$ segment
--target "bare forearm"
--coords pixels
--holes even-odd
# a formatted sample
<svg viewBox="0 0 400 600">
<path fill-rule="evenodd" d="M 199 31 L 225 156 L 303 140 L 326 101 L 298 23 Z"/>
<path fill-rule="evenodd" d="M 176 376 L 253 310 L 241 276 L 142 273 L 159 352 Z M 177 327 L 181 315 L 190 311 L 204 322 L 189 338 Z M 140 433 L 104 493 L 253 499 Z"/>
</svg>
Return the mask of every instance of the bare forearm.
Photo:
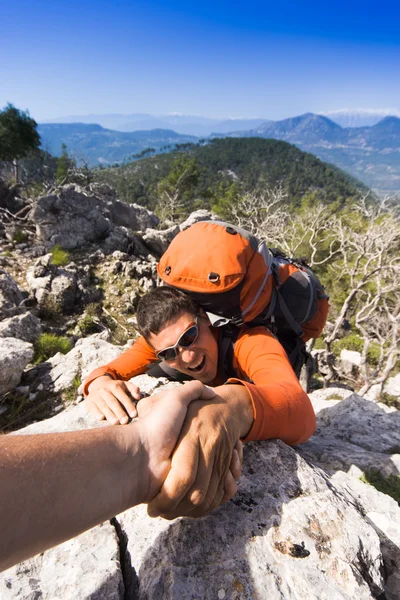
<svg viewBox="0 0 400 600">
<path fill-rule="evenodd" d="M 123 428 L 110 428 L 78 432 L 25 436 L 3 436 L 0 440 L 0 473 L 1 481 L 0 506 L 0 570 L 76 535 L 110 518 L 132 505 L 143 501 L 140 485 L 142 465 L 138 448 L 138 437 L 133 426 L 131 427 L 129 445 L 125 444 Z M 132 461 L 134 452 L 137 457 Z"/>
</svg>

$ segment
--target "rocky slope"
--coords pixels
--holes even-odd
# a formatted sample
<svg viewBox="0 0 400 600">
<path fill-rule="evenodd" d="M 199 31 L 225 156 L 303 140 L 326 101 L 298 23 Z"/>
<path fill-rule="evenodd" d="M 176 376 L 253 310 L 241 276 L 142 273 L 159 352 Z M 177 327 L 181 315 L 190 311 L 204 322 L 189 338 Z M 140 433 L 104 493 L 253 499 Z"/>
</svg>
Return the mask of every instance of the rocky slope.
<svg viewBox="0 0 400 600">
<path fill-rule="evenodd" d="M 237 495 L 225 506 L 200 520 L 180 519 L 171 522 L 147 518 L 144 506 L 132 509 L 78 537 L 4 572 L 0 577 L 0 597 L 5 600 L 38 598 L 99 599 L 263 598 L 352 599 L 384 598 L 394 600 L 400 597 L 400 508 L 394 500 L 358 479 L 372 468 L 386 478 L 400 473 L 400 413 L 395 409 L 360 397 L 345 389 L 327 389 L 310 395 L 319 419 L 317 431 L 310 441 L 295 450 L 276 440 L 246 445 L 244 467 Z M 81 401 L 80 383 L 89 371 L 118 355 L 134 335 L 134 310 L 138 297 L 154 284 L 155 262 L 176 233 L 189 223 L 158 231 L 156 216 L 141 207 L 120 205 L 110 189 L 103 186 L 85 190 L 69 185 L 30 204 L 27 218 L 21 222 L 1 211 L 0 318 L 0 423 L 3 431 L 18 430 L 23 434 L 72 430 L 103 426 L 89 418 Z M 32 363 L 38 339 L 42 332 L 62 334 L 71 342 L 67 354 L 59 353 L 37 364 Z M 136 383 L 148 393 L 171 383 L 141 375 Z M 55 265 L 52 249 L 57 242 L 70 250 L 67 264 Z M 26 234 L 25 240 L 16 239 L 17 224 Z M 212 216 L 203 212 L 191 216 L 191 221 Z M 14 216 L 12 203 L 7 210 Z"/>
</svg>

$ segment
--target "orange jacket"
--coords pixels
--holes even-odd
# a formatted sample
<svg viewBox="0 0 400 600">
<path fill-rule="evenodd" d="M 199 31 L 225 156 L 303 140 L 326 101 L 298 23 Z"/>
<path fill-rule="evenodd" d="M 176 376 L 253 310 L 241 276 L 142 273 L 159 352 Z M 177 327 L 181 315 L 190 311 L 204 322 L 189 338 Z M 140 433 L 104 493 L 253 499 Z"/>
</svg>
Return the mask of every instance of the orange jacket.
<svg viewBox="0 0 400 600">
<path fill-rule="evenodd" d="M 254 415 L 253 425 L 245 441 L 261 440 L 278 438 L 291 445 L 299 444 L 307 440 L 315 431 L 315 415 L 310 400 L 301 387 L 292 369 L 282 346 L 266 328 L 261 326 L 252 328 L 243 326 L 234 346 L 233 366 L 239 378 L 229 378 L 228 383 L 236 383 L 246 386 L 252 400 Z M 131 347 L 110 363 L 91 372 L 85 380 L 84 393 L 88 394 L 88 386 L 96 378 L 106 374 L 116 379 L 127 380 L 146 371 L 149 364 L 157 360 L 154 351 L 142 336 Z M 216 337 L 219 332 L 214 329 Z"/>
</svg>

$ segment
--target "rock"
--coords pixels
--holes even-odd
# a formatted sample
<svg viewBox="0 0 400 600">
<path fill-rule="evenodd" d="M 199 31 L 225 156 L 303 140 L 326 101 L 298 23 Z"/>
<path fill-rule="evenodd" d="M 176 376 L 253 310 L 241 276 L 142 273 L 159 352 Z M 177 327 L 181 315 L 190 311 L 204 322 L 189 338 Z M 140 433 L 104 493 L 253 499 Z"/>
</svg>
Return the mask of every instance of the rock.
<svg viewBox="0 0 400 600">
<path fill-rule="evenodd" d="M 389 600 L 398 600 L 400 588 L 400 571 L 398 567 L 400 563 L 400 531 L 399 504 L 389 496 L 378 492 L 373 486 L 365 484 L 358 479 L 350 477 L 342 472 L 336 472 L 332 478 L 334 484 L 340 486 L 342 492 L 364 512 L 365 518 L 372 526 L 380 539 L 382 553 L 385 565 L 386 573 L 385 597 Z"/>
<path fill-rule="evenodd" d="M 143 236 L 143 240 L 146 245 L 150 250 L 152 252 L 158 256 L 160 256 L 165 252 L 168 247 L 170 243 L 174 238 L 180 231 L 179 225 L 174 225 L 168 229 L 164 230 L 147 229 L 146 233 Z"/>
<path fill-rule="evenodd" d="M 101 213 L 102 201 L 93 196 L 87 196 L 78 186 L 70 185 L 61 187 L 57 194 L 53 194 L 39 198 L 29 216 L 36 223 L 36 232 L 38 239 L 52 245 L 58 244 L 63 248 L 67 250 L 81 247 L 88 243 L 103 240 L 109 235 L 112 228 L 110 221 Z"/>
<path fill-rule="evenodd" d="M 101 290 L 95 287 L 90 279 L 90 270 L 85 266 L 78 268 L 72 261 L 65 267 L 59 267 L 51 263 L 48 259 L 52 255 L 47 255 L 37 260 L 33 265 L 27 269 L 26 277 L 30 292 L 36 300 L 40 308 L 52 312 L 60 312 L 66 314 L 71 314 L 79 303 L 85 304 L 98 301 L 101 297 Z"/>
<path fill-rule="evenodd" d="M 318 391 L 309 395 L 317 415 L 317 430 L 310 440 L 301 446 L 299 450 L 304 457 L 331 473 L 339 470 L 348 471 L 355 466 L 363 472 L 369 469 L 378 469 L 384 476 L 397 475 L 400 471 L 400 456 L 399 452 L 400 444 L 400 411 L 388 408 L 385 404 L 371 402 L 353 393 L 344 400 L 325 400 Z"/>
<path fill-rule="evenodd" d="M 341 368 L 344 375 L 352 377 L 356 377 L 358 375 L 361 362 L 361 353 L 359 352 L 343 349 L 340 354 Z"/>
<path fill-rule="evenodd" d="M 92 185 L 89 191 L 83 189 L 76 185 L 67 185 L 60 188 L 57 193 L 39 198 L 29 217 L 35 222 L 37 237 L 51 246 L 57 244 L 66 250 L 79 248 L 93 242 L 104 242 L 104 251 L 109 254 L 115 250 L 126 250 L 130 243 L 130 236 L 126 229 L 143 231 L 147 228 L 157 226 L 159 221 L 155 214 L 144 207 L 134 204 L 128 204 L 116 200 L 114 195 L 104 194 L 105 188 L 97 187 L 97 191 L 101 191 L 100 197 L 96 196 L 96 187 Z"/>
<path fill-rule="evenodd" d="M 0 350 L 0 396 L 5 393 L 14 389 L 20 383 L 22 374 L 26 366 L 33 357 L 34 352 L 32 344 L 26 342 L 12 337 L 7 337 L 1 339 Z"/>
<path fill-rule="evenodd" d="M 387 381 L 384 387 L 384 392 L 391 395 L 396 397 L 400 397 L 400 373 L 399 373 L 393 377 L 390 377 Z"/>
<path fill-rule="evenodd" d="M 35 382 L 36 389 L 45 389 L 56 393 L 61 392 L 76 385 L 76 379 L 83 381 L 88 374 L 95 368 L 109 362 L 117 357 L 127 347 L 117 346 L 113 345 L 101 338 L 101 334 L 94 334 L 94 335 L 78 340 L 74 348 L 66 354 L 58 353 L 47 361 L 30 370 L 26 377 L 28 382 Z"/>
<path fill-rule="evenodd" d="M 23 297 L 15 281 L 7 272 L 0 268 L 0 319 L 12 316 L 13 310 L 14 309 L 19 306 L 23 299 Z"/>
<path fill-rule="evenodd" d="M 144 231 L 149 228 L 155 228 L 160 222 L 157 216 L 152 212 L 144 207 L 134 203 L 130 204 L 116 200 L 107 204 L 110 214 L 111 221 L 116 225 L 126 227 L 134 231 Z"/>
<path fill-rule="evenodd" d="M 195 223 L 201 221 L 217 220 L 217 217 L 207 210 L 203 209 L 199 209 L 191 214 L 184 222 L 180 224 L 180 230 L 182 231 L 186 229 Z"/>
<path fill-rule="evenodd" d="M 7 337 L 11 337 L 26 341 L 27 342 L 34 343 L 39 336 L 42 330 L 41 321 L 34 314 L 27 312 L 26 313 L 5 319 L 0 322 L 0 338 Z"/>
<path fill-rule="evenodd" d="M 0 597 L 4 600 L 31 600 L 35 599 L 46 600 L 62 599 L 75 600 L 89 599 L 94 600 L 124 600 L 124 585 L 119 560 L 119 552 L 118 539 L 115 529 L 108 521 L 47 552 L 41 554 L 6 571 L 0 575 Z M 101 571 L 98 565 L 102 565 Z"/>
<path fill-rule="evenodd" d="M 231 598 L 276 598 L 360 600 L 384 597 L 388 600 L 397 600 L 400 596 L 400 509 L 395 501 L 335 467 L 331 478 L 311 462 L 322 463 L 319 449 L 314 456 L 307 444 L 293 450 L 280 441 L 246 443 L 244 455 L 244 472 L 239 481 L 239 491 L 231 501 L 208 516 L 197 520 L 184 518 L 171 521 L 148 518 L 144 506 L 128 510 L 113 520 L 20 565 L 0 575 L 0 598 L 28 600 L 39 596 L 44 599 L 119 598 L 165 600 Z M 311 397 L 318 413 L 318 430 L 314 438 L 325 445 L 329 465 L 331 446 L 334 453 L 347 441 L 353 462 L 357 450 L 371 455 L 384 454 L 390 460 L 389 437 L 397 444 L 400 430 L 396 412 L 352 394 L 343 400 L 327 398 L 334 396 L 345 397 L 348 389 L 316 391 Z M 20 433 L 52 432 L 106 426 L 87 414 L 84 406 L 79 404 L 61 412 L 51 419 L 24 428 Z M 133 380 L 142 390 L 151 393 L 167 381 L 143 375 Z M 110 359 L 103 355 L 107 345 L 97 344 L 95 365 Z M 88 345 L 98 338 L 82 341 L 82 347 Z"/>
<path fill-rule="evenodd" d="M 116 517 L 128 539 L 127 552 L 139 581 L 136 598 L 143 600 L 184 599 L 247 598 L 351 599 L 374 598 L 384 591 L 385 583 L 379 570 L 382 566 L 380 539 L 363 516 L 323 474 L 303 461 L 294 450 L 279 442 L 263 442 L 245 445 L 244 472 L 240 480 L 238 493 L 228 504 L 199 520 L 181 519 L 170 522 L 160 519 L 149 519 L 143 506 Z"/>
</svg>

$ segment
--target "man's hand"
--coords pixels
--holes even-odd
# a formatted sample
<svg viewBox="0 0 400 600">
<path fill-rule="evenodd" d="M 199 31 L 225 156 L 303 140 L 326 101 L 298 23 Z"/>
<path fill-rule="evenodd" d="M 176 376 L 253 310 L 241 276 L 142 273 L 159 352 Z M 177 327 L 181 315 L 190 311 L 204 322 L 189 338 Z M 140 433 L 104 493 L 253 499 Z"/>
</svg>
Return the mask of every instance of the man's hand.
<svg viewBox="0 0 400 600">
<path fill-rule="evenodd" d="M 108 376 L 101 376 L 93 381 L 89 387 L 89 393 L 85 400 L 87 410 L 100 420 L 106 419 L 111 424 L 127 424 L 130 419 L 137 416 L 137 412 L 135 402 L 140 399 L 140 391 L 138 387 L 130 382 L 125 382 L 121 380 L 115 380 Z"/>
<path fill-rule="evenodd" d="M 170 519 L 185 515 L 195 517 L 203 516 L 230 498 L 236 491 L 236 482 L 232 472 L 237 473 L 241 470 L 236 468 L 240 463 L 241 445 L 239 439 L 247 434 L 253 422 L 253 412 L 251 400 L 245 387 L 238 385 L 226 385 L 215 389 L 217 395 L 207 403 L 197 401 L 193 401 L 188 408 L 187 415 L 171 463 L 171 469 L 158 495 L 149 504 L 148 511 L 150 516 L 161 516 Z M 140 402 L 138 406 L 140 418 Z"/>
<path fill-rule="evenodd" d="M 193 400 L 196 404 L 205 405 L 205 400 L 209 401 L 216 397 L 213 389 L 203 385 L 200 381 L 190 381 L 182 386 L 164 391 L 143 400 L 139 403 L 139 419 L 123 432 L 129 436 L 130 427 L 138 428 L 141 442 L 141 448 L 145 454 L 145 463 L 143 467 L 143 474 L 147 472 L 149 479 L 144 491 L 145 498 L 140 501 L 145 502 L 152 500 L 159 490 L 171 466 L 171 455 L 174 449 L 187 413 L 188 407 Z M 235 456 L 235 467 L 238 471 L 237 464 L 238 460 Z"/>
</svg>

